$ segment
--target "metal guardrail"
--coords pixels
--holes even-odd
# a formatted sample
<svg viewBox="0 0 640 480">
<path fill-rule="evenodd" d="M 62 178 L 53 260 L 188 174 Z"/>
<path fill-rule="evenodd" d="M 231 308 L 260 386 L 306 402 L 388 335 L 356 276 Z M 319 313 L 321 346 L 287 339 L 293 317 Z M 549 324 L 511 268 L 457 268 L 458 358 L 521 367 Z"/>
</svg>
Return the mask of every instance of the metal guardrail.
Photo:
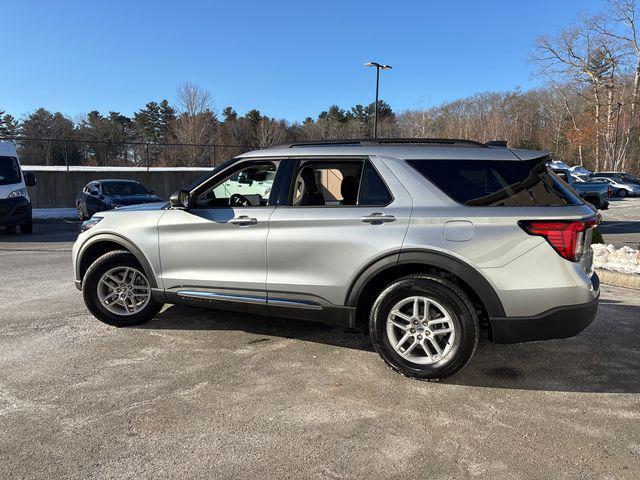
<svg viewBox="0 0 640 480">
<path fill-rule="evenodd" d="M 101 140 L 15 137 L 0 137 L 0 140 L 9 140 L 14 142 L 23 165 L 32 166 L 59 166 L 68 169 L 73 166 L 138 168 L 165 167 L 213 167 L 225 160 L 255 148 L 247 145 L 165 143 L 125 142 Z"/>
</svg>

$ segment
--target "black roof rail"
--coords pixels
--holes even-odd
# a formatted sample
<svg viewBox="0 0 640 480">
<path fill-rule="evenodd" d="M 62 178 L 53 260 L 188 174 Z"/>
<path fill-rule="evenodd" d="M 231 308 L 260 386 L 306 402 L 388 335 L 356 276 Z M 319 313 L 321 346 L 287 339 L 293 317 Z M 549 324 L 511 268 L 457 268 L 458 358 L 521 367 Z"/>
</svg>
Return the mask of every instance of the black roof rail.
<svg viewBox="0 0 640 480">
<path fill-rule="evenodd" d="M 506 140 L 492 140 L 494 141 L 489 141 L 485 143 L 486 146 L 491 147 L 495 147 L 508 148 L 508 145 Z"/>
<path fill-rule="evenodd" d="M 393 144 L 429 144 L 471 146 L 486 148 L 488 145 L 477 141 L 462 139 L 428 138 L 386 138 L 382 139 L 350 139 L 328 140 L 309 141 L 278 145 L 272 146 L 267 148 L 290 148 L 310 146 L 339 146 L 356 145 L 363 146 Z"/>
</svg>

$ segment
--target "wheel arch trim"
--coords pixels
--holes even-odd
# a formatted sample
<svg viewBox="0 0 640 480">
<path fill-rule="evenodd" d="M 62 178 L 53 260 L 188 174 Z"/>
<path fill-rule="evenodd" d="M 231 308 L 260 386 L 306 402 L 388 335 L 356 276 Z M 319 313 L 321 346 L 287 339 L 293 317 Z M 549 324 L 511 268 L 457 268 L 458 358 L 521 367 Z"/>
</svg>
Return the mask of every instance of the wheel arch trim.
<svg viewBox="0 0 640 480">
<path fill-rule="evenodd" d="M 465 262 L 451 255 L 438 251 L 419 249 L 412 249 L 389 253 L 375 260 L 367 266 L 363 268 L 351 285 L 346 296 L 346 305 L 353 307 L 357 306 L 361 296 L 369 282 L 375 277 L 386 270 L 394 267 L 411 264 L 420 264 L 438 268 L 450 272 L 458 277 L 468 285 L 478 296 L 484 305 L 490 317 L 505 317 L 505 312 L 502 303 L 494 288 L 486 278 L 474 268 Z"/>
<path fill-rule="evenodd" d="M 76 278 L 82 282 L 81 266 L 83 257 L 91 247 L 98 243 L 105 242 L 118 244 L 131 253 L 141 265 L 150 284 L 151 288 L 158 288 L 157 280 L 153 269 L 150 263 L 142 251 L 129 240 L 121 235 L 113 233 L 99 233 L 89 238 L 83 243 L 78 252 L 77 258 L 74 266 Z"/>
</svg>

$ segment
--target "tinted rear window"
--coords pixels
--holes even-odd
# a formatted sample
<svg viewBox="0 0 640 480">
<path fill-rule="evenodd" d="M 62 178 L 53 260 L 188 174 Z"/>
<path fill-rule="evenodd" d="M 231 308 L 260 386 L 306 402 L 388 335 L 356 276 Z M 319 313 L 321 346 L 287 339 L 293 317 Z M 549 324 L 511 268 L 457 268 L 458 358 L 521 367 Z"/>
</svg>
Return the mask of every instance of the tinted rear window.
<svg viewBox="0 0 640 480">
<path fill-rule="evenodd" d="M 455 201 L 468 206 L 503 206 L 516 207 L 577 205 L 582 204 L 581 200 L 548 171 L 544 161 L 537 159 L 529 161 L 467 160 L 408 160 L 408 163 Z"/>
</svg>

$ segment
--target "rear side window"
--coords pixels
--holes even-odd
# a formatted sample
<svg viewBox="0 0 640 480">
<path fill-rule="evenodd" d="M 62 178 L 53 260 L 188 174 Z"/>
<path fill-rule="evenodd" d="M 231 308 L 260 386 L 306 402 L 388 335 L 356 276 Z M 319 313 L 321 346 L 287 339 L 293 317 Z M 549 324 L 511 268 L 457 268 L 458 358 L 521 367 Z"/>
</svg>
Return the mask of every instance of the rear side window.
<svg viewBox="0 0 640 480">
<path fill-rule="evenodd" d="M 496 206 L 519 207 L 581 205 L 582 201 L 549 172 L 542 158 L 529 161 L 469 160 L 408 160 L 408 163 L 455 201 L 468 206 Z"/>
</svg>

